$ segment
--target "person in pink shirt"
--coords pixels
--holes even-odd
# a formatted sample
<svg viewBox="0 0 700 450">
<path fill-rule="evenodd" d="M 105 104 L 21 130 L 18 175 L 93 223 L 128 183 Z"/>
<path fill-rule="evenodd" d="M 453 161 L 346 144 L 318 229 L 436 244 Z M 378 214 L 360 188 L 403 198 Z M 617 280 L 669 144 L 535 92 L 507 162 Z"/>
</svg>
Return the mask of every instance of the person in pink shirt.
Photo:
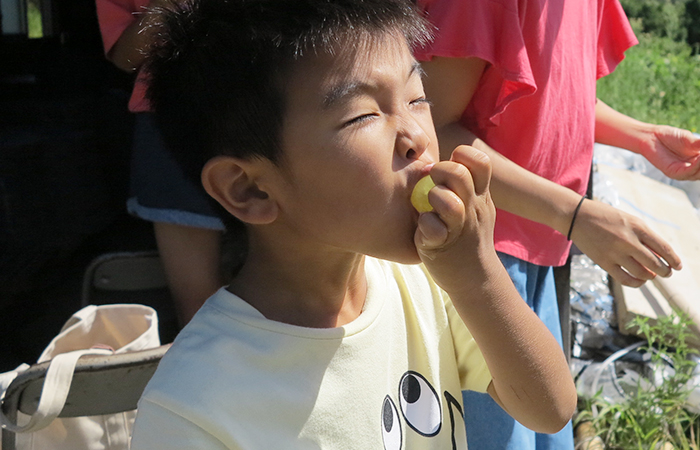
<svg viewBox="0 0 700 450">
<path fill-rule="evenodd" d="M 596 80 L 612 72 L 624 56 L 624 50 L 638 43 L 618 0 L 418 0 L 418 5 L 437 29 L 434 41 L 415 52 L 426 74 L 424 82 L 427 96 L 431 102 L 443 159 L 459 144 L 470 144 L 488 153 L 493 163 L 492 194 L 498 209 L 494 245 L 522 296 L 560 340 L 561 332 L 552 268 L 566 263 L 572 242 L 623 285 L 638 286 L 656 276 L 669 276 L 681 267 L 680 259 L 668 244 L 636 218 L 584 196 L 589 180 L 594 141 L 616 146 L 642 154 L 667 175 L 677 179 L 700 179 L 700 140 L 687 130 L 639 122 L 610 108 L 596 97 Z M 507 415 L 495 402 L 478 394 L 464 392 L 465 420 L 470 449 L 573 449 L 573 438 L 570 426 L 555 435 L 538 434 L 524 428 Z"/>
<path fill-rule="evenodd" d="M 154 32 L 155 14 L 145 14 L 146 8 L 166 4 L 163 0 L 95 0 L 106 58 L 125 72 L 135 73 L 136 78 L 128 109 L 136 115 L 131 171 L 131 192 L 127 207 L 131 214 L 153 222 L 158 248 L 167 276 L 181 326 L 187 323 L 205 300 L 223 284 L 220 269 L 220 238 L 223 225 L 197 177 L 184 175 L 165 148 L 145 95 L 147 82 L 140 68 Z"/>
</svg>

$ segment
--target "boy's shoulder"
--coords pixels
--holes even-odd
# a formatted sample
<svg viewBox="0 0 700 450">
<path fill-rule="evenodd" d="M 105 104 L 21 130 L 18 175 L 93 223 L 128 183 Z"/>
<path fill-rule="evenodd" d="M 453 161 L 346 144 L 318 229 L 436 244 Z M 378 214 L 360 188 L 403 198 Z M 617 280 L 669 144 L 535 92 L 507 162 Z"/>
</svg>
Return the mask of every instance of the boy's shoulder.
<svg viewBox="0 0 700 450">
<path fill-rule="evenodd" d="M 149 417 L 178 417 L 181 423 L 196 429 L 214 430 L 222 441 L 250 436 L 250 442 L 293 442 L 307 426 L 295 420 L 301 411 L 307 411 L 312 430 L 336 427 L 345 434 L 361 421 L 367 430 L 376 427 L 375 416 L 368 416 L 362 408 L 374 401 L 378 418 L 386 394 L 394 393 L 403 373 L 431 374 L 436 367 L 449 367 L 445 374 L 433 380 L 440 393 L 446 389 L 457 394 L 461 387 L 457 373 L 468 372 L 473 365 L 468 353 L 476 349 L 475 345 L 458 352 L 456 342 L 470 344 L 470 335 L 456 335 L 448 302 L 422 265 L 403 265 L 368 257 L 366 264 L 368 292 L 364 310 L 357 319 L 343 327 L 320 329 L 301 327 L 268 320 L 241 299 L 224 289 L 210 298 L 174 342 L 145 391 L 140 404 Z M 349 422 L 345 409 L 338 410 L 338 404 L 363 413 Z M 275 433 L 259 427 L 276 423 Z M 360 448 L 376 448 L 372 443 Z M 454 334 L 455 340 L 445 338 Z"/>
<path fill-rule="evenodd" d="M 258 376 L 269 368 L 262 363 L 263 359 L 275 360 L 281 367 L 295 352 L 327 342 L 337 341 L 339 346 L 347 335 L 360 336 L 377 321 L 403 321 L 407 308 L 425 317 L 443 323 L 447 315 L 445 303 L 449 302 L 447 296 L 434 282 L 427 270 L 422 264 L 408 265 L 368 257 L 365 263 L 368 291 L 364 309 L 359 318 L 344 327 L 321 329 L 300 327 L 269 320 L 244 300 L 223 288 L 214 294 L 180 333 L 162 360 L 146 392 L 149 397 L 161 392 L 171 394 L 178 391 L 191 380 L 207 379 L 211 383 L 228 383 L 219 376 L 240 381 L 238 386 L 255 382 Z M 212 395 L 212 389 L 202 389 L 200 395 Z M 190 389 L 199 390 L 196 385 Z"/>
</svg>

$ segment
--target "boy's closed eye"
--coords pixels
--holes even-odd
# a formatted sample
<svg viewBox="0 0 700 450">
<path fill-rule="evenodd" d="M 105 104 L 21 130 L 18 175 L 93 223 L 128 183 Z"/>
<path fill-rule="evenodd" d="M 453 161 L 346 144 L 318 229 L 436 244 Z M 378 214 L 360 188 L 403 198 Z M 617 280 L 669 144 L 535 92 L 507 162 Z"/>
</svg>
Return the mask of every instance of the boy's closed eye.
<svg viewBox="0 0 700 450">
<path fill-rule="evenodd" d="M 416 99 L 410 102 L 411 105 L 425 105 L 429 107 L 433 106 L 432 102 L 424 96 L 421 97 Z"/>
<path fill-rule="evenodd" d="M 353 125 L 362 124 L 367 122 L 380 115 L 379 113 L 366 113 L 355 116 L 351 119 L 346 121 L 342 124 L 342 129 Z M 424 95 L 409 102 L 409 105 L 415 107 L 424 107 L 422 106 L 432 107 L 432 104 Z"/>
<path fill-rule="evenodd" d="M 363 124 L 380 115 L 377 113 L 370 113 L 368 114 L 363 114 L 355 117 L 343 123 L 342 128 L 344 128 L 355 125 Z"/>
</svg>

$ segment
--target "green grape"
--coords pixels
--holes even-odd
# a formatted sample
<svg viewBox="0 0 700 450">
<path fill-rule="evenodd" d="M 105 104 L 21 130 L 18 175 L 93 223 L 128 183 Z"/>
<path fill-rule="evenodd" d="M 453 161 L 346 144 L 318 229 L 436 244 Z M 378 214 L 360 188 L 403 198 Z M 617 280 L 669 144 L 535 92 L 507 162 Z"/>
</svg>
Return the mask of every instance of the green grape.
<svg viewBox="0 0 700 450">
<path fill-rule="evenodd" d="M 432 211 L 433 208 L 428 199 L 428 193 L 435 185 L 431 177 L 428 175 L 418 181 L 411 194 L 411 202 L 415 209 L 420 213 Z"/>
</svg>

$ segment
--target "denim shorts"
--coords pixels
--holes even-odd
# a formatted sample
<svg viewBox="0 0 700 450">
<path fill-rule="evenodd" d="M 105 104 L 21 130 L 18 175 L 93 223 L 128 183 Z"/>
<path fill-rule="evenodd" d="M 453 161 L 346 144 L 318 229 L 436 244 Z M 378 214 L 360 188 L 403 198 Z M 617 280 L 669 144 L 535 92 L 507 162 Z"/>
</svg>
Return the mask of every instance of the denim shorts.
<svg viewBox="0 0 700 450">
<path fill-rule="evenodd" d="M 207 229 L 224 230 L 224 225 L 212 206 L 213 201 L 206 193 L 201 185 L 196 184 L 185 177 L 182 171 L 166 148 L 157 127 L 152 113 L 138 113 L 135 118 L 134 139 L 131 161 L 130 190 L 130 197 L 127 202 L 127 210 L 131 215 L 153 222 L 161 222 Z"/>
<path fill-rule="evenodd" d="M 574 450 L 573 433 L 571 421 L 557 434 L 547 434 L 537 433 L 523 426 L 506 413 L 489 395 L 470 391 L 463 391 L 465 425 L 469 449 L 482 450 Z M 535 312 L 552 333 L 561 346 L 561 330 L 553 271 L 551 267 L 538 266 L 503 253 L 497 253 L 521 296 Z"/>
</svg>

